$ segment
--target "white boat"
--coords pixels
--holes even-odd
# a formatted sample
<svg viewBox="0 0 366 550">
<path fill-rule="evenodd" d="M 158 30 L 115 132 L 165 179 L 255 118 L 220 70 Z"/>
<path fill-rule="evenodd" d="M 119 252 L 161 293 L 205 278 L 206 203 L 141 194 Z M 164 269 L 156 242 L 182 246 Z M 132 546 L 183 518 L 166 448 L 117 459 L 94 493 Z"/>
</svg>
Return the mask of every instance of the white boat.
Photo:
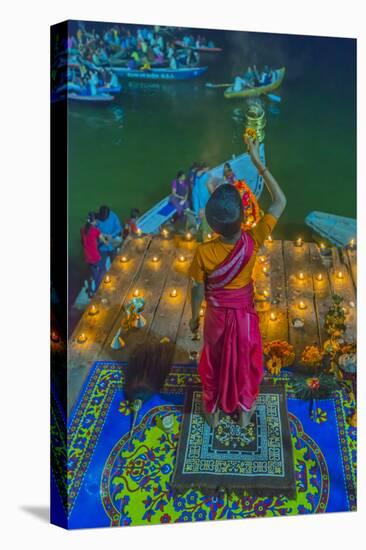
<svg viewBox="0 0 366 550">
<path fill-rule="evenodd" d="M 223 178 L 224 163 L 229 162 L 232 169 L 238 179 L 243 179 L 248 185 L 258 199 L 263 189 L 263 179 L 259 175 L 257 170 L 253 164 L 248 153 L 245 153 L 226 161 L 208 172 L 212 177 L 219 178 Z M 137 221 L 138 228 L 145 234 L 157 234 L 161 226 L 168 222 L 173 217 L 176 212 L 175 208 L 170 202 L 170 195 L 168 195 L 152 208 L 140 217 Z M 263 164 L 265 164 L 264 145 L 260 145 L 260 154 Z"/>
<path fill-rule="evenodd" d="M 356 239 L 357 231 L 357 224 L 356 219 L 336 215 L 317 211 L 312 211 L 305 219 L 305 223 L 311 228 L 336 246 L 341 247 L 348 245 L 352 239 Z"/>
</svg>

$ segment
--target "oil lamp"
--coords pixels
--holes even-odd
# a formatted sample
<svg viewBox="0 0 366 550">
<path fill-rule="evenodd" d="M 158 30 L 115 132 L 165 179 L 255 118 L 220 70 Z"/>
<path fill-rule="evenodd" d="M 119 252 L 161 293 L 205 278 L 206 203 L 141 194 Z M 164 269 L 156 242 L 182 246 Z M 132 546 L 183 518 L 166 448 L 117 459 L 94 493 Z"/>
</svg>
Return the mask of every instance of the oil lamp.
<svg viewBox="0 0 366 550">
<path fill-rule="evenodd" d="M 98 314 L 99 311 L 98 310 L 95 304 L 92 304 L 89 310 L 89 314 L 90 316 L 94 316 Z"/>
<path fill-rule="evenodd" d="M 192 239 L 192 234 L 189 232 L 187 232 L 185 238 L 186 236 L 186 240 L 188 241 L 191 241 Z"/>
<path fill-rule="evenodd" d="M 269 235 L 267 239 L 268 242 L 271 243 L 273 242 L 273 239 L 271 235 Z"/>
<path fill-rule="evenodd" d="M 169 234 L 168 230 L 165 228 L 162 230 L 162 234 L 164 238 L 167 238 Z"/>
<path fill-rule="evenodd" d="M 121 256 L 120 261 L 122 263 L 127 263 L 128 261 L 128 260 L 127 256 L 123 255 L 125 256 Z"/>
<path fill-rule="evenodd" d="M 178 259 L 179 259 L 179 262 L 184 263 L 186 259 L 184 255 L 180 255 Z"/>
<path fill-rule="evenodd" d="M 111 281 L 111 277 L 108 275 L 107 274 L 104 280 L 104 283 L 107 284 L 109 284 Z"/>
<path fill-rule="evenodd" d="M 305 276 L 303 272 L 299 272 L 297 276 L 299 280 L 303 281 L 305 278 Z"/>
<path fill-rule="evenodd" d="M 172 289 L 170 293 L 170 296 L 174 298 L 177 297 L 177 291 L 176 289 Z"/>
<path fill-rule="evenodd" d="M 139 297 L 140 296 L 140 292 L 139 289 L 135 289 L 133 292 L 133 296 L 135 297 Z"/>
<path fill-rule="evenodd" d="M 269 271 L 268 267 L 264 266 L 262 269 L 262 272 L 266 275 L 270 274 L 269 273 Z"/>
<path fill-rule="evenodd" d="M 204 310 L 205 309 L 201 308 L 199 313 L 200 317 L 203 317 L 204 315 Z"/>
<path fill-rule="evenodd" d="M 355 239 L 351 239 L 349 243 L 349 248 L 354 249 L 356 245 L 356 243 Z"/>
<path fill-rule="evenodd" d="M 337 278 L 339 279 L 343 279 L 344 277 L 343 273 L 342 271 L 338 271 L 337 274 Z"/>
<path fill-rule="evenodd" d="M 264 297 L 267 298 L 271 295 L 270 294 L 268 290 L 264 290 L 263 293 Z"/>
<path fill-rule="evenodd" d="M 142 233 L 142 231 L 139 227 L 136 232 L 137 236 L 140 237 L 141 237 Z"/>
<path fill-rule="evenodd" d="M 264 256 L 260 256 L 259 258 L 259 262 L 261 263 L 265 263 L 266 259 L 266 257 Z"/>
<path fill-rule="evenodd" d="M 303 239 L 300 237 L 296 239 L 295 244 L 296 247 L 302 247 L 303 243 Z"/>
<path fill-rule="evenodd" d="M 320 273 L 316 275 L 316 279 L 319 281 L 322 281 L 323 280 L 323 276 L 322 273 Z"/>
<path fill-rule="evenodd" d="M 207 235 L 208 240 L 211 240 L 212 239 L 212 235 L 213 234 L 209 233 Z"/>
<path fill-rule="evenodd" d="M 300 301 L 298 305 L 299 309 L 303 309 L 302 310 L 306 309 L 307 306 L 306 305 L 304 301 Z"/>
<path fill-rule="evenodd" d="M 277 316 L 275 312 L 271 312 L 270 315 L 270 319 L 271 321 L 275 321 L 277 320 Z"/>
<path fill-rule="evenodd" d="M 82 344 L 86 342 L 87 338 L 86 334 L 85 333 L 81 333 L 78 338 L 78 340 L 77 338 L 78 343 Z"/>
<path fill-rule="evenodd" d="M 159 261 L 159 257 L 157 256 L 153 256 L 152 258 L 152 262 L 157 263 Z"/>
</svg>

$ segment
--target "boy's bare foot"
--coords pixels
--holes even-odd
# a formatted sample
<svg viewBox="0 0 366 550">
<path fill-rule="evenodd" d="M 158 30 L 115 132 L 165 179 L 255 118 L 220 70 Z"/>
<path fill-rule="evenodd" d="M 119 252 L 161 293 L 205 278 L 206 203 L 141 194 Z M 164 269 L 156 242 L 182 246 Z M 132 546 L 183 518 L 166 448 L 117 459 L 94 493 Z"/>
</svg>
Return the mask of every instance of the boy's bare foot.
<svg viewBox="0 0 366 550">
<path fill-rule="evenodd" d="M 250 423 L 252 417 L 255 411 L 256 401 L 255 401 L 252 406 L 249 412 L 242 409 L 240 410 L 239 415 L 239 423 L 241 427 L 242 428 L 246 428 Z"/>
</svg>

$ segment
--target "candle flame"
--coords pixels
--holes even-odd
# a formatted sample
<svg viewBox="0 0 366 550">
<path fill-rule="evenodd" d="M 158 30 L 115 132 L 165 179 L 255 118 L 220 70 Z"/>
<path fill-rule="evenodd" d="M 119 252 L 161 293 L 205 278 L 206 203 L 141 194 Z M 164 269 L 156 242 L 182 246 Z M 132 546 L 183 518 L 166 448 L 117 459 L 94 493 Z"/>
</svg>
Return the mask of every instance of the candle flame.
<svg viewBox="0 0 366 550">
<path fill-rule="evenodd" d="M 339 271 L 337 274 L 337 278 L 342 279 L 343 279 L 344 276 L 342 271 Z"/>
<path fill-rule="evenodd" d="M 177 295 L 177 290 L 175 289 L 173 289 L 170 294 L 171 297 L 176 297 Z"/>
<path fill-rule="evenodd" d="M 140 293 L 139 289 L 135 289 L 133 293 L 133 295 L 134 297 L 138 297 Z"/>
<path fill-rule="evenodd" d="M 273 312 L 271 312 L 270 314 L 270 318 L 273 322 L 274 321 L 277 319 L 277 315 Z"/>
</svg>

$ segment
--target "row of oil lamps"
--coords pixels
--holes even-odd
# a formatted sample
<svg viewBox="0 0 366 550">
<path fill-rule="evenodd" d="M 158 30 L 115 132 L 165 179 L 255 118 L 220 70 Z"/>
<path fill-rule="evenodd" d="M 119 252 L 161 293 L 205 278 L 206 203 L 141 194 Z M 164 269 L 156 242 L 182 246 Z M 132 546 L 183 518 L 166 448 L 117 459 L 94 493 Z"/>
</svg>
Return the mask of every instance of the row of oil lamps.
<svg viewBox="0 0 366 550">
<path fill-rule="evenodd" d="M 304 241 L 302 237 L 298 237 L 298 238 L 294 240 L 294 246 L 297 247 L 302 247 L 304 243 Z M 348 248 L 353 249 L 357 248 L 356 247 L 356 241 L 355 239 L 351 239 L 348 244 Z M 271 235 L 269 235 L 267 239 L 266 238 L 267 242 L 272 243 L 273 239 Z M 323 250 L 327 247 L 324 243 L 320 243 L 320 247 L 322 251 Z"/>
</svg>

